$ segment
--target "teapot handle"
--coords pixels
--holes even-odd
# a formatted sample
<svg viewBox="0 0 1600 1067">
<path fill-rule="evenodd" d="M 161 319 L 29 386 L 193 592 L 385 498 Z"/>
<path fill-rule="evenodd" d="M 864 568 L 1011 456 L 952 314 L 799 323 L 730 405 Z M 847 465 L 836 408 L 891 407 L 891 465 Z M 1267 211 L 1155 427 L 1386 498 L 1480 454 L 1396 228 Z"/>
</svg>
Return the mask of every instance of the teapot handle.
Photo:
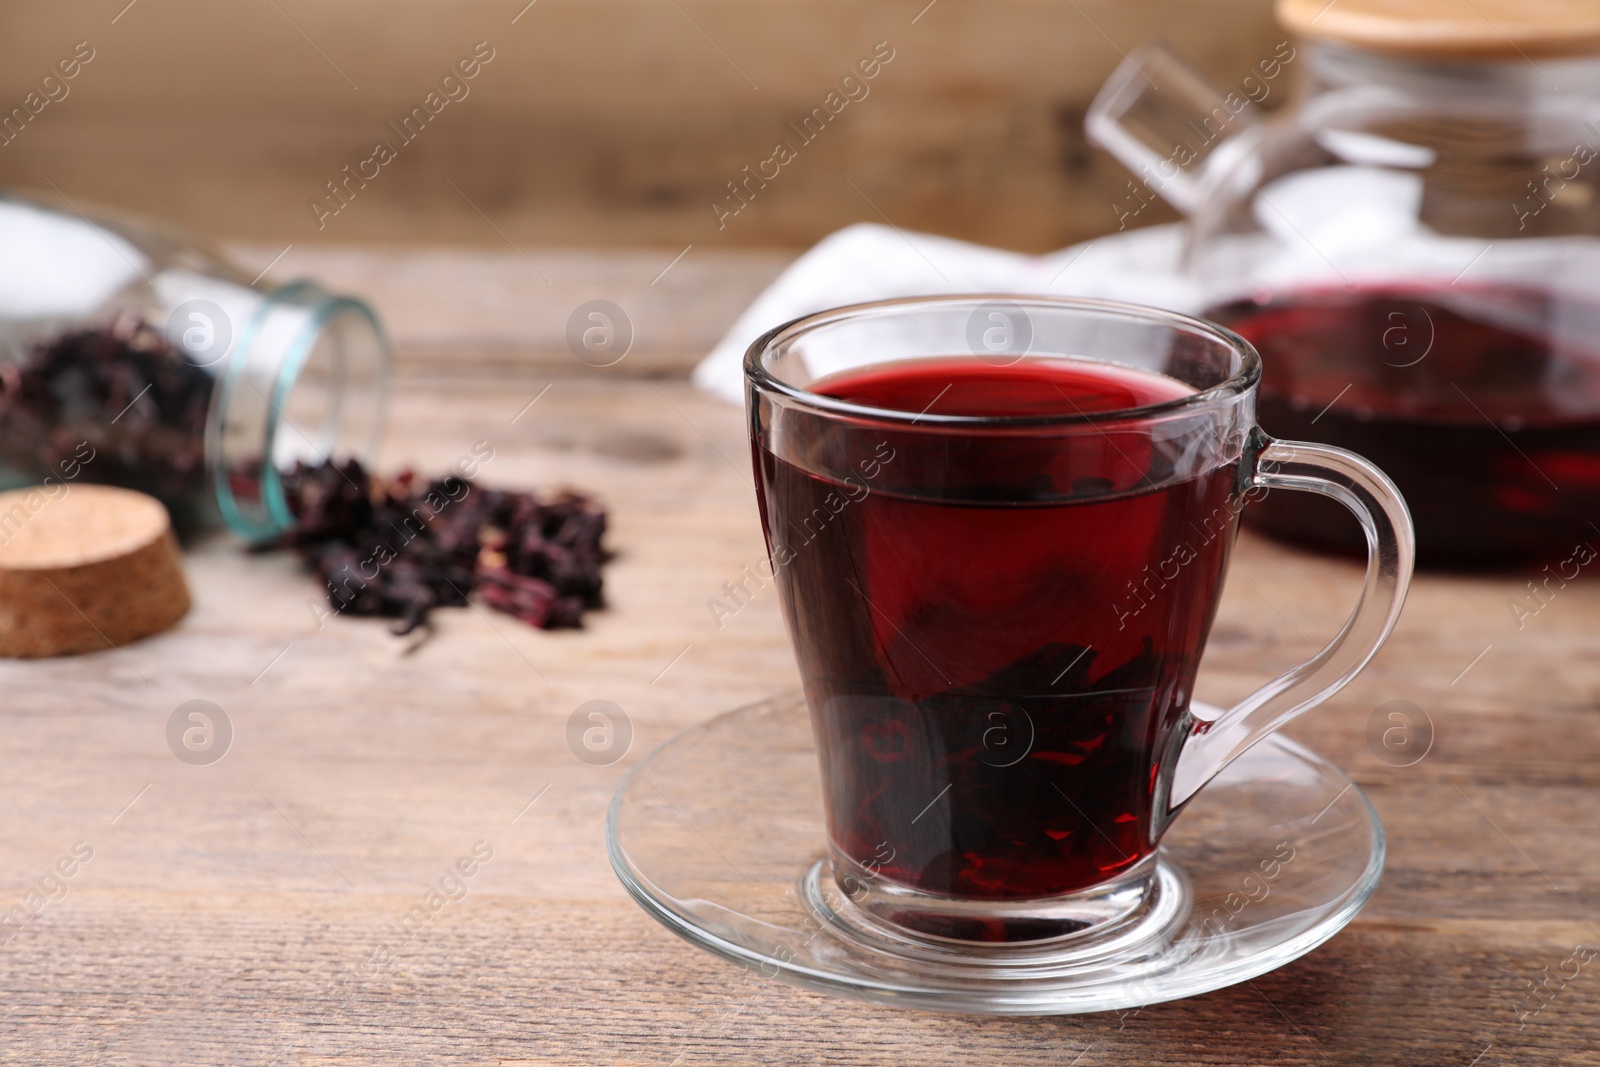
<svg viewBox="0 0 1600 1067">
<path fill-rule="evenodd" d="M 1211 177 L 1228 168 L 1223 163 L 1237 159 L 1246 138 L 1238 135 L 1256 126 L 1258 110 L 1246 95 L 1221 89 L 1189 59 L 1160 41 L 1144 44 L 1130 52 L 1099 91 L 1086 113 L 1085 126 L 1089 141 L 1105 149 L 1136 174 L 1136 180 L 1189 216 L 1204 200 Z M 1134 186 L 1132 203 L 1142 203 L 1143 194 Z M 1118 213 L 1122 223 L 1139 209 Z"/>
</svg>

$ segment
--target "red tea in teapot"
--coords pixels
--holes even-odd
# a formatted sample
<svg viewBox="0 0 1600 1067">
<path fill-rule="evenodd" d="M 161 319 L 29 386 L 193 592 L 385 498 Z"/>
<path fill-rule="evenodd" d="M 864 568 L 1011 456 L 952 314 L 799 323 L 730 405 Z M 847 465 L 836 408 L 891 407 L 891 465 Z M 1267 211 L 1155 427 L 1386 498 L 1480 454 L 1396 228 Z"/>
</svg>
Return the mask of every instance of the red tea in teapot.
<svg viewBox="0 0 1600 1067">
<path fill-rule="evenodd" d="M 1600 308 L 1531 287 L 1394 285 L 1276 292 L 1214 308 L 1205 316 L 1241 334 L 1260 351 L 1265 368 L 1259 399 L 1259 423 L 1273 436 L 1322 442 L 1350 449 L 1370 459 L 1395 481 L 1413 512 L 1421 564 L 1473 568 L 1570 552 L 1576 542 L 1600 538 L 1600 443 Z M 1362 551 L 1361 529 L 1339 504 L 1305 494 L 1271 493 L 1244 513 L 1246 520 L 1267 531 L 1319 547 Z"/>
</svg>

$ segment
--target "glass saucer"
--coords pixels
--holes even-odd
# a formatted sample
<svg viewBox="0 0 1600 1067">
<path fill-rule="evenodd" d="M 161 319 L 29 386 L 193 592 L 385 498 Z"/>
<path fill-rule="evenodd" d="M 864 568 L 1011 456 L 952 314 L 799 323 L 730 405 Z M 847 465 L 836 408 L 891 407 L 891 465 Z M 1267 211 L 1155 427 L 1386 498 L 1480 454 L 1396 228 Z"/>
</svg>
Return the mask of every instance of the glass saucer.
<svg viewBox="0 0 1600 1067">
<path fill-rule="evenodd" d="M 1258 744 L 1209 783 L 1182 812 L 1157 853 L 1157 900 L 1136 936 L 1102 937 L 1075 947 L 1071 937 L 1009 946 L 883 935 L 837 886 L 830 870 L 813 733 L 803 698 L 786 696 L 733 711 L 681 732 L 650 754 L 620 785 L 607 817 L 607 844 L 613 866 L 627 889 L 645 910 L 686 940 L 754 971 L 812 989 L 875 1002 L 957 1013 L 1044 1015 L 1116 1010 L 1197 995 L 1261 975 L 1312 950 L 1349 922 L 1376 888 L 1384 857 L 1384 833 L 1366 797 L 1344 773 L 1307 748 L 1277 735 Z"/>
</svg>

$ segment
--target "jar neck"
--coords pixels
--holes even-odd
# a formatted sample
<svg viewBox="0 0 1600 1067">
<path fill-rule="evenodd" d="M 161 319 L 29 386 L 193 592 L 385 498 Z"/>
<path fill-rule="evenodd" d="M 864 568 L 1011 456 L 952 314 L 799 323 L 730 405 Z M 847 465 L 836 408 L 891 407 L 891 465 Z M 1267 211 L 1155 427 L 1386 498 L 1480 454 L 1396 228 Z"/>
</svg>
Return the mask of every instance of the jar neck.
<svg viewBox="0 0 1600 1067">
<path fill-rule="evenodd" d="M 377 319 L 365 303 L 330 294 L 310 282 L 297 282 L 267 292 L 239 285 L 221 303 L 240 330 L 220 374 L 207 421 L 206 454 L 218 507 L 228 527 L 245 539 L 258 542 L 272 539 L 292 527 L 294 520 L 284 489 L 283 474 L 296 466 L 369 459 L 376 446 L 386 407 L 389 375 L 388 347 Z"/>
<path fill-rule="evenodd" d="M 1580 97 L 1600 99 L 1600 55 L 1534 60 L 1518 56 L 1507 59 L 1434 59 L 1383 52 L 1330 41 L 1306 42 L 1307 72 L 1306 95 L 1355 88 L 1382 88 L 1423 100 L 1474 101 L 1490 98 L 1500 102 L 1535 104 L 1546 99 Z"/>
</svg>

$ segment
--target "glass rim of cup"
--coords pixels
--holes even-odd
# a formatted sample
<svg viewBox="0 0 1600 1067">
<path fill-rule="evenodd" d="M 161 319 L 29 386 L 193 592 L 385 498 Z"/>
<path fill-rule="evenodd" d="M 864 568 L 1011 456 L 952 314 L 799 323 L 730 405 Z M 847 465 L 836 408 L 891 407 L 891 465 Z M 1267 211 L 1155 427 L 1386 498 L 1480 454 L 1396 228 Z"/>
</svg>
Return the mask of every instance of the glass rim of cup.
<svg viewBox="0 0 1600 1067">
<path fill-rule="evenodd" d="M 996 293 L 958 293 L 888 299 L 845 305 L 797 317 L 763 333 L 747 348 L 743 364 L 745 380 L 759 392 L 780 394 L 792 401 L 823 413 L 922 428 L 1005 428 L 1085 425 L 1148 419 L 1183 414 L 1236 398 L 1258 386 L 1263 369 L 1255 346 L 1234 331 L 1195 316 L 1139 304 L 1082 297 Z M 879 408 L 830 397 L 781 380 L 765 364 L 763 357 L 773 350 L 823 328 L 880 312 L 970 306 L 975 310 L 986 303 L 1005 303 L 1024 309 L 1076 312 L 1141 321 L 1201 335 L 1232 348 L 1240 360 L 1237 369 L 1224 381 L 1179 398 L 1107 412 L 1017 416 L 957 415 Z M 1129 366 L 1112 359 L 1095 359 L 1098 363 Z M 1042 358 L 1086 358 L 1051 354 Z"/>
</svg>

